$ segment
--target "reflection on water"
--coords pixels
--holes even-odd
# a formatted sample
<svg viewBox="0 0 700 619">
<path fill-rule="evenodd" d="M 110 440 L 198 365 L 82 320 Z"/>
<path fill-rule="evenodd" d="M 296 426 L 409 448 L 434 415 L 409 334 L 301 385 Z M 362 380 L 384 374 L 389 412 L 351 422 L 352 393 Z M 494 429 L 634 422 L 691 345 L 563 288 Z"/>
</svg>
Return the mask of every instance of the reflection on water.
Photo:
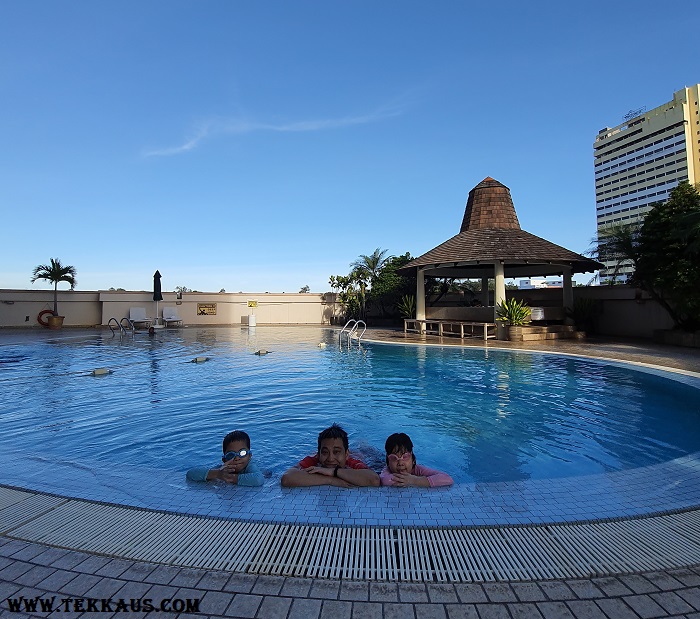
<svg viewBox="0 0 700 619">
<path fill-rule="evenodd" d="M 45 456 L 86 463 L 93 467 L 141 465 L 170 469 L 178 479 L 189 466 L 218 463 L 222 438 L 230 429 L 245 429 L 251 435 L 254 458 L 276 476 L 315 449 L 318 431 L 337 421 L 350 433 L 351 447 L 378 469 L 384 465 L 383 443 L 389 434 L 400 431 L 410 434 L 420 463 L 450 472 L 456 481 L 501 481 L 598 473 L 662 462 L 700 449 L 698 391 L 668 379 L 612 366 L 569 358 L 493 350 L 370 345 L 338 347 L 336 331 L 317 328 L 258 328 L 214 328 L 161 330 L 153 337 L 139 335 L 119 341 L 103 334 L 75 334 L 50 338 L 0 339 L 0 382 L 5 404 L 0 416 L 4 431 L 0 445 L 41 445 Z M 98 378 L 86 376 L 94 367 L 109 367 L 114 373 Z M 198 355 L 211 358 L 207 363 L 190 363 Z M 260 348 L 271 354 L 254 355 Z"/>
</svg>

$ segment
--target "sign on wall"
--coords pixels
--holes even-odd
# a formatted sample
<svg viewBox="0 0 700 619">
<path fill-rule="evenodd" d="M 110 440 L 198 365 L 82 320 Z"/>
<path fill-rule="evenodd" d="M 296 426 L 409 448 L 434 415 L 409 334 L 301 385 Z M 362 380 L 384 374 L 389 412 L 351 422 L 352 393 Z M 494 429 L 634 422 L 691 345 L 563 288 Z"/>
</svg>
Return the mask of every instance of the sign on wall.
<svg viewBox="0 0 700 619">
<path fill-rule="evenodd" d="M 197 303 L 197 315 L 203 316 L 206 315 L 217 315 L 217 303 Z"/>
<path fill-rule="evenodd" d="M 247 302 L 247 306 L 250 308 L 257 308 L 258 304 L 258 301 L 256 300 L 248 300 Z"/>
</svg>

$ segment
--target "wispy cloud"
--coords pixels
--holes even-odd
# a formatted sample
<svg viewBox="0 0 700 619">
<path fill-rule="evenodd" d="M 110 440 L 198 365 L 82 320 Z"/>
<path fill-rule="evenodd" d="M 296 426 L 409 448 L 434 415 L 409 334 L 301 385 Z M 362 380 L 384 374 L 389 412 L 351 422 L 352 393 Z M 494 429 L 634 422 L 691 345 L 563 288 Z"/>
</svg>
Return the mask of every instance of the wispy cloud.
<svg viewBox="0 0 700 619">
<path fill-rule="evenodd" d="M 220 118 L 209 119 L 198 124 L 184 142 L 177 146 L 148 150 L 143 153 L 144 157 L 171 156 L 185 153 L 197 148 L 206 140 L 213 137 L 224 135 L 239 135 L 257 132 L 308 132 L 321 131 L 377 122 L 401 114 L 401 110 L 394 106 L 386 106 L 366 115 L 331 119 L 322 119 L 299 121 L 279 124 L 258 122 L 244 119 Z"/>
</svg>

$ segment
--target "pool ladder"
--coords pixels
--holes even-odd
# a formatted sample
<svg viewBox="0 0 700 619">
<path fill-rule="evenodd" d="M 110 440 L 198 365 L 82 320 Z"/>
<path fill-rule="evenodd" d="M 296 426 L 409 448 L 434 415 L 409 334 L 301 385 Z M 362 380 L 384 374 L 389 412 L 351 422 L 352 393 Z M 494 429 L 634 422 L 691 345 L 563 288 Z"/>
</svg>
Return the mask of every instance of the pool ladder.
<svg viewBox="0 0 700 619">
<path fill-rule="evenodd" d="M 362 337 L 367 329 L 366 323 L 362 320 L 349 319 L 339 333 L 339 345 L 342 345 L 342 336 L 345 332 L 347 338 L 348 346 L 350 345 L 352 336 L 357 335 L 358 346 L 359 345 Z M 363 330 L 358 336 L 357 334 L 361 324 L 363 326 Z"/>
<path fill-rule="evenodd" d="M 119 331 L 120 338 L 126 335 L 128 329 L 132 335 L 135 333 L 135 327 L 133 323 L 129 318 L 125 317 L 118 321 L 115 317 L 111 317 L 109 321 L 108 320 L 108 325 L 114 337 L 115 332 Z M 124 322 L 127 322 L 125 327 Z"/>
</svg>

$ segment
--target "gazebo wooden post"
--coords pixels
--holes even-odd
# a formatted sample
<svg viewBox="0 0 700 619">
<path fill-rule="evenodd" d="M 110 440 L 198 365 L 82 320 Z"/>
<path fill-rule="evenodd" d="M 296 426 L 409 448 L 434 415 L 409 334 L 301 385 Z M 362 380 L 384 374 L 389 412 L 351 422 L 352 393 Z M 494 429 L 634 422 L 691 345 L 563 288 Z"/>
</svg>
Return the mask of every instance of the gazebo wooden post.
<svg viewBox="0 0 700 619">
<path fill-rule="evenodd" d="M 495 281 L 494 292 L 494 314 L 493 321 L 498 325 L 499 325 L 498 320 L 497 309 L 500 304 L 504 302 L 506 297 L 505 290 L 504 265 L 503 261 L 496 261 L 494 264 L 494 277 Z M 496 327 L 496 339 L 507 339 L 505 332 L 505 328 L 502 324 Z"/>
<path fill-rule="evenodd" d="M 425 309 L 425 276 L 423 268 L 419 267 L 417 270 L 417 274 L 416 278 L 417 282 L 416 297 L 416 320 L 426 320 Z M 419 323 L 421 332 L 422 333 L 425 328 L 425 323 Z"/>
<path fill-rule="evenodd" d="M 571 267 L 563 267 L 563 303 L 565 311 L 567 315 L 565 319 L 565 324 L 573 324 L 573 320 L 570 316 L 570 312 L 573 312 L 574 303 L 573 298 L 572 271 Z"/>
<path fill-rule="evenodd" d="M 494 306 L 494 323 L 497 317 L 496 308 L 505 301 L 506 297 L 505 289 L 504 266 L 503 261 L 497 261 L 494 263 L 495 283 Z"/>
<path fill-rule="evenodd" d="M 489 306 L 489 277 L 481 277 L 481 301 L 484 308 Z"/>
</svg>

